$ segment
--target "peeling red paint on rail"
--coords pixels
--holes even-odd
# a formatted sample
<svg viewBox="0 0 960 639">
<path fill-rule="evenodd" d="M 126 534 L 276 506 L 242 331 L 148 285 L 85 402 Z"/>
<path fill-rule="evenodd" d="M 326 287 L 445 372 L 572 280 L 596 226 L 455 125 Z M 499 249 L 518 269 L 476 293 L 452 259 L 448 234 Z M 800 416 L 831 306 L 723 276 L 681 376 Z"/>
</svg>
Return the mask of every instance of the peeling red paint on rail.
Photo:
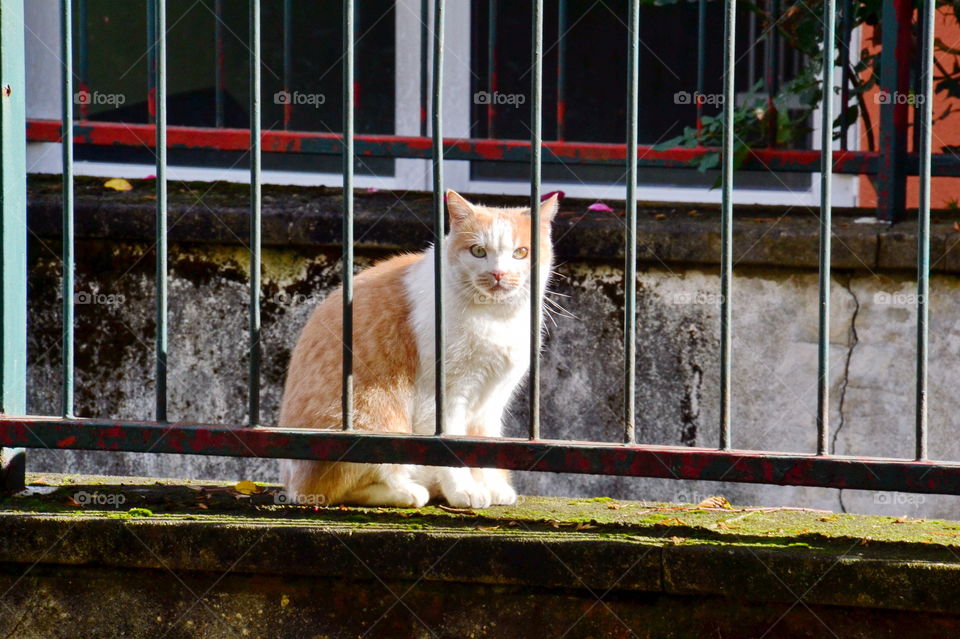
<svg viewBox="0 0 960 639">
<path fill-rule="evenodd" d="M 155 147 L 155 125 L 85 121 L 74 124 L 74 143 L 83 145 Z M 444 154 L 446 159 L 530 162 L 530 141 L 497 139 L 444 139 Z M 249 147 L 249 131 L 245 129 L 169 126 L 167 135 L 169 148 L 231 151 L 246 151 Z M 622 165 L 626 157 L 626 146 L 622 144 L 587 143 L 562 141 L 544 141 L 543 146 L 543 163 L 572 163 Z M 263 132 L 261 140 L 263 152 L 339 155 L 343 152 L 339 133 L 307 132 L 278 130 Z M 432 141 L 429 137 L 361 134 L 355 136 L 355 152 L 362 157 L 411 158 L 430 159 L 432 154 Z M 820 151 L 814 150 L 759 149 L 744 159 L 743 170 L 753 170 L 795 172 L 815 172 L 820 170 Z M 706 153 L 717 152 L 714 148 L 677 148 L 661 150 L 651 146 L 639 146 L 638 151 L 638 166 L 645 168 L 692 168 L 691 162 Z M 836 173 L 873 175 L 878 171 L 880 154 L 876 152 L 834 151 L 833 158 Z M 27 119 L 27 140 L 37 142 L 58 142 L 61 138 L 61 123 L 56 120 Z M 960 158 L 945 154 L 934 154 L 933 159 L 933 175 L 960 175 Z M 906 172 L 917 175 L 917 154 L 908 154 Z"/>
<path fill-rule="evenodd" d="M 215 455 L 243 457 L 287 458 L 380 463 L 403 463 L 504 468 L 522 470 L 630 476 L 931 493 L 960 494 L 960 464 L 880 458 L 860 458 L 760 451 L 728 451 L 678 446 L 653 446 L 522 439 L 491 439 L 421 436 L 196 424 L 164 424 L 152 422 L 126 422 L 32 417 L 0 417 L 0 446 Z"/>
</svg>

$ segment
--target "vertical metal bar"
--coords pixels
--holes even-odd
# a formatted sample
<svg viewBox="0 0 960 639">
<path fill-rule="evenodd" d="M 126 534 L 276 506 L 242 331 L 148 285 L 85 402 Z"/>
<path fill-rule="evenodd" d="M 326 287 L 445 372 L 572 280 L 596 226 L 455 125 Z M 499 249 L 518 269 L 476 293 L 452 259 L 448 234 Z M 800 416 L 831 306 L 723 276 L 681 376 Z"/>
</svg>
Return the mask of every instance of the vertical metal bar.
<svg viewBox="0 0 960 639">
<path fill-rule="evenodd" d="M 428 60 L 429 52 L 428 48 L 429 38 L 429 8 L 430 0 L 421 0 L 421 7 L 420 20 L 421 24 L 420 35 L 420 137 L 426 137 L 427 133 L 427 111 L 429 83 L 428 80 Z"/>
<path fill-rule="evenodd" d="M 764 45 L 764 82 L 767 95 L 767 113 L 765 117 L 767 122 L 767 146 L 772 147 L 776 146 L 778 119 L 774 99 L 779 89 L 777 68 L 778 30 L 777 26 L 779 19 L 779 0 L 769 0 L 771 25 L 767 28 Z"/>
<path fill-rule="evenodd" d="M 565 128 L 567 82 L 566 75 L 567 50 L 566 33 L 568 29 L 568 0 L 559 0 L 558 13 L 557 75 L 557 86 L 556 139 L 561 141 L 566 139 L 566 126 Z"/>
<path fill-rule="evenodd" d="M 354 151 L 354 67 L 355 59 L 354 0 L 343 0 L 343 30 L 342 34 L 344 54 L 342 84 L 342 114 L 343 144 L 342 167 L 343 190 L 342 253 L 342 280 L 343 284 L 342 315 L 343 334 L 342 341 L 342 428 L 350 431 L 353 427 L 353 294 L 354 243 L 353 230 L 354 200 L 353 195 Z"/>
<path fill-rule="evenodd" d="M 823 85 L 821 109 L 821 162 L 819 252 L 819 316 L 818 361 L 817 454 L 823 455 L 828 453 L 829 422 L 829 385 L 830 303 L 831 273 L 832 205 L 831 196 L 833 161 L 832 155 L 833 137 L 833 71 L 834 67 L 836 0 L 825 0 L 823 7 Z"/>
<path fill-rule="evenodd" d="M 61 35 L 60 50 L 62 66 L 61 71 L 62 119 L 61 140 L 62 162 L 62 348 L 62 397 L 61 412 L 64 417 L 72 417 L 74 413 L 74 197 L 73 170 L 73 79 L 72 0 L 61 0 Z"/>
<path fill-rule="evenodd" d="M 852 0 L 841 0 L 842 11 L 841 28 L 840 53 L 842 62 L 841 107 L 841 114 L 843 121 L 840 139 L 840 150 L 847 150 L 849 143 L 849 131 L 851 123 L 847 121 L 847 112 L 849 107 L 851 78 L 850 69 L 850 63 L 851 57 L 850 46 L 852 34 Z"/>
<path fill-rule="evenodd" d="M 82 93 L 89 91 L 89 52 L 87 18 L 87 0 L 78 0 L 77 10 L 78 14 L 78 57 L 77 64 L 80 84 L 79 89 Z M 89 114 L 89 102 L 85 101 L 79 105 L 80 116 L 82 120 L 86 120 Z"/>
<path fill-rule="evenodd" d="M 292 0 L 284 0 L 283 7 L 283 32 L 282 36 L 283 40 L 283 89 L 288 95 L 292 93 L 291 86 L 292 58 Z M 283 106 L 283 126 L 284 130 L 288 130 L 292 119 L 293 107 L 293 99 L 288 99 Z"/>
<path fill-rule="evenodd" d="M 542 286 L 540 264 L 540 244 L 541 238 L 540 215 L 541 164 L 542 118 L 541 108 L 542 100 L 543 14 L 543 0 L 533 0 L 532 5 L 531 126 L 531 241 L 532 246 L 530 308 L 530 391 L 529 438 L 535 440 L 540 438 L 540 355 L 542 336 L 542 319 L 540 298 Z"/>
<path fill-rule="evenodd" d="M 733 187 L 734 105 L 734 78 L 736 15 L 736 0 L 725 0 L 723 101 L 722 170 L 721 251 L 721 261 L 720 390 L 720 449 L 731 448 L 731 417 L 732 321 L 731 292 L 733 257 L 733 216 L 732 193 Z"/>
<path fill-rule="evenodd" d="M 899 97 L 908 88 L 910 51 L 912 44 L 912 16 L 913 6 L 911 0 L 883 0 L 881 18 L 883 26 L 881 38 L 881 53 L 880 96 L 883 100 L 880 105 L 880 127 L 879 138 L 880 160 L 877 178 L 878 218 L 891 222 L 900 217 L 905 207 L 906 197 L 906 152 L 908 121 L 908 106 L 905 100 Z"/>
<path fill-rule="evenodd" d="M 146 4 L 147 46 L 147 89 L 148 123 L 156 123 L 156 49 L 157 45 L 156 38 L 156 14 L 157 8 L 156 4 L 157 0 L 148 0 Z"/>
<path fill-rule="evenodd" d="M 167 311 L 168 305 L 167 268 L 167 136 L 166 71 L 167 67 L 166 46 L 166 0 L 153 0 L 154 32 L 156 46 L 154 83 L 156 100 L 156 238 L 156 398 L 156 421 L 167 422 L 167 366 L 168 332 Z"/>
<path fill-rule="evenodd" d="M 487 127 L 487 138 L 495 138 L 495 118 L 496 110 L 494 102 L 494 95 L 497 90 L 497 17 L 498 13 L 497 0 L 489 0 L 488 11 L 487 56 L 487 87 L 490 97 L 486 105 L 485 112 Z"/>
<path fill-rule="evenodd" d="M 756 77 L 756 57 L 757 55 L 755 46 L 750 46 L 747 56 L 748 60 L 747 85 L 747 90 L 751 97 Z M 748 15 L 748 41 L 752 43 L 757 42 L 757 20 L 756 13 L 751 11 Z"/>
<path fill-rule="evenodd" d="M 0 5 L 0 244 L 3 250 L 0 254 L 0 412 L 11 415 L 25 414 L 26 410 L 26 237 L 26 173 L 25 94 L 23 1 L 4 0 Z M 0 453 L 0 492 L 12 492 L 23 488 L 25 481 L 25 454 L 22 448 L 1 448 Z"/>
<path fill-rule="evenodd" d="M 919 180 L 918 239 L 918 307 L 917 330 L 917 380 L 916 403 L 916 460 L 924 460 L 927 456 L 928 346 L 929 294 L 931 180 L 932 127 L 934 38 L 936 9 L 935 0 L 926 0 L 923 5 L 922 28 L 922 56 L 923 60 L 921 90 L 923 98 L 920 125 L 921 132 Z"/>
<path fill-rule="evenodd" d="M 434 20 L 432 111 L 433 166 L 434 244 L 434 268 L 435 272 L 434 293 L 435 315 L 435 391 L 436 435 L 443 435 L 445 428 L 444 396 L 446 385 L 445 350 L 445 317 L 443 284 L 444 278 L 444 265 L 443 260 L 444 246 L 445 216 L 443 188 L 443 164 L 442 109 L 444 34 L 444 0 L 435 0 Z"/>
<path fill-rule="evenodd" d="M 261 328 L 260 305 L 261 271 L 261 61 L 261 47 L 260 0 L 249 0 L 250 52 L 250 159 L 251 184 L 250 247 L 249 352 L 249 424 L 254 427 L 260 423 L 260 337 Z"/>
<path fill-rule="evenodd" d="M 639 0 L 631 0 L 629 6 L 628 31 L 628 86 L 626 151 L 627 155 L 626 216 L 625 276 L 624 281 L 625 303 L 624 330 L 624 443 L 635 443 L 635 410 L 636 320 L 636 236 L 637 214 L 636 189 L 637 185 L 639 64 Z"/>
<path fill-rule="evenodd" d="M 706 27 L 706 0 L 698 0 L 697 54 L 696 97 L 696 127 L 699 144 L 702 128 L 703 100 L 705 85 L 705 49 Z"/>
<path fill-rule="evenodd" d="M 223 0 L 215 0 L 214 11 L 215 67 L 214 71 L 215 97 L 215 126 L 221 129 L 224 125 L 224 117 L 225 57 L 223 23 Z"/>
</svg>

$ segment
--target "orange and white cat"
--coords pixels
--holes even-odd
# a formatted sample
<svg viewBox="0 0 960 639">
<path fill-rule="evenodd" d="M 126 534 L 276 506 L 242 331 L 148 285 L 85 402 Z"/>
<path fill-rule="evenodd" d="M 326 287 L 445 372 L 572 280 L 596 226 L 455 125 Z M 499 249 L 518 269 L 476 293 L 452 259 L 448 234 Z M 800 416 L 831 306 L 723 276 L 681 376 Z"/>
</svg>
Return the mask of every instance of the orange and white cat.
<svg viewBox="0 0 960 639">
<path fill-rule="evenodd" d="M 489 208 L 472 204 L 456 193 L 448 190 L 446 200 L 452 226 L 445 245 L 444 297 L 446 350 L 445 431 L 448 435 L 500 436 L 503 412 L 529 366 L 530 281 L 532 256 L 530 212 L 523 208 Z M 354 284 L 354 427 L 359 430 L 399 433 L 433 434 L 435 429 L 434 368 L 434 290 L 433 247 L 421 253 L 402 255 L 383 261 L 357 275 Z M 432 497 L 442 497 L 453 507 L 483 507 L 516 502 L 516 495 L 506 470 L 284 460 L 280 471 L 287 495 L 294 503 L 342 503 L 406 507 L 421 507 Z M 341 428 L 342 289 L 329 295 L 311 315 L 292 354 L 279 418 L 280 427 Z M 552 261 L 550 225 L 558 206 L 556 195 L 541 204 L 540 283 L 535 299 L 541 306 Z"/>
</svg>

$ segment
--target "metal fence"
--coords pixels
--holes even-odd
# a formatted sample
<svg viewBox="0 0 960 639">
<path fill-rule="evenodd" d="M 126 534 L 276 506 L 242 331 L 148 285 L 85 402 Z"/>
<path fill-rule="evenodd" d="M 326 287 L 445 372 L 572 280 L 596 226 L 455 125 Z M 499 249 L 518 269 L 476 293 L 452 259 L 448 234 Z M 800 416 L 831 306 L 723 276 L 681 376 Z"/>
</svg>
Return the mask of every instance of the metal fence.
<svg viewBox="0 0 960 639">
<path fill-rule="evenodd" d="M 527 142 L 499 140 L 456 142 L 443 140 L 443 54 L 444 0 L 435 0 L 432 30 L 432 138 L 354 135 L 354 1 L 344 0 L 343 135 L 260 131 L 260 2 L 250 0 L 250 130 L 216 130 L 219 146 L 250 152 L 250 320 L 249 423 L 243 426 L 167 422 L 167 212 L 166 151 L 169 146 L 197 144 L 198 129 L 167 127 L 166 1 L 150 0 L 154 51 L 155 124 L 144 126 L 74 123 L 72 109 L 71 0 L 61 0 L 61 42 L 63 107 L 62 122 L 25 122 L 22 0 L 0 0 L 0 62 L 3 90 L 0 118 L 2 225 L 0 341 L 0 444 L 4 449 L 4 481 L 7 489 L 22 484 L 25 447 L 494 467 L 525 470 L 960 494 L 960 464 L 927 461 L 927 350 L 934 1 L 922 5 L 920 141 L 916 167 L 920 178 L 916 400 L 916 454 L 914 459 L 856 458 L 829 454 L 829 336 L 831 269 L 831 175 L 836 171 L 867 173 L 881 170 L 883 154 L 831 152 L 833 109 L 830 99 L 822 102 L 822 152 L 762 151 L 750 160 L 789 170 L 820 171 L 818 450 L 803 454 L 735 450 L 731 410 L 733 232 L 733 114 L 736 0 L 725 0 L 724 45 L 720 317 L 720 437 L 716 448 L 650 446 L 635 442 L 636 273 L 637 171 L 640 164 L 677 165 L 704 150 L 659 152 L 637 146 L 640 1 L 629 1 L 627 135 L 626 144 L 602 146 L 557 142 L 542 142 L 543 0 L 532 0 L 531 140 Z M 528 439 L 488 439 L 444 436 L 443 264 L 440 258 L 444 240 L 443 159 L 530 159 L 533 264 L 538 263 L 540 173 L 544 150 L 552 158 L 626 164 L 626 193 L 623 442 L 571 442 L 540 439 L 540 309 L 532 305 Z M 154 422 L 120 422 L 73 417 L 73 142 L 115 141 L 122 136 L 157 149 L 156 410 Z M 343 431 L 263 428 L 260 424 L 260 200 L 262 151 L 282 150 L 294 142 L 299 150 L 343 155 Z M 352 429 L 353 159 L 359 155 L 432 158 L 435 240 L 436 436 L 360 433 Z M 30 138 L 63 141 L 63 401 L 61 417 L 24 416 L 26 367 L 25 324 L 26 286 L 25 128 Z M 825 0 L 822 13 L 826 43 L 835 43 L 836 0 Z M 960 173 L 960 162 L 942 159 L 939 174 Z M 832 86 L 833 55 L 824 55 L 823 78 Z M 532 290 L 538 290 L 539 269 L 532 269 Z M 903 0 L 887 0 L 893 11 Z"/>
</svg>

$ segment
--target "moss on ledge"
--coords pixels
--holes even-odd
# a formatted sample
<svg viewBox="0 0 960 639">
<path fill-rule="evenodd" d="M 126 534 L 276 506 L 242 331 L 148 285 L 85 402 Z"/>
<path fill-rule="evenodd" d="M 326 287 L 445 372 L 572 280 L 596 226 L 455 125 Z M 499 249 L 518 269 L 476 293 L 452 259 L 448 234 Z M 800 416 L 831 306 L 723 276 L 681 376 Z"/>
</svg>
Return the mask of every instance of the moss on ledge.
<svg viewBox="0 0 960 639">
<path fill-rule="evenodd" d="M 251 495 L 229 483 L 125 477 L 103 477 L 53 474 L 30 474 L 28 493 L 0 499 L 0 513 L 54 513 L 60 516 L 107 517 L 150 516 L 163 519 L 227 523 L 250 522 L 387 529 L 430 530 L 470 529 L 490 534 L 548 533 L 675 544 L 753 545 L 822 551 L 855 543 L 860 548 L 897 553 L 907 550 L 916 558 L 943 557 L 943 551 L 960 552 L 960 522 L 846 514 L 791 508 L 748 508 L 733 506 L 721 498 L 711 505 L 676 504 L 615 500 L 606 496 L 583 499 L 522 496 L 516 505 L 472 510 L 451 508 L 434 502 L 420 509 L 402 509 L 341 506 L 327 507 L 284 505 L 280 486 L 259 483 Z"/>
</svg>

